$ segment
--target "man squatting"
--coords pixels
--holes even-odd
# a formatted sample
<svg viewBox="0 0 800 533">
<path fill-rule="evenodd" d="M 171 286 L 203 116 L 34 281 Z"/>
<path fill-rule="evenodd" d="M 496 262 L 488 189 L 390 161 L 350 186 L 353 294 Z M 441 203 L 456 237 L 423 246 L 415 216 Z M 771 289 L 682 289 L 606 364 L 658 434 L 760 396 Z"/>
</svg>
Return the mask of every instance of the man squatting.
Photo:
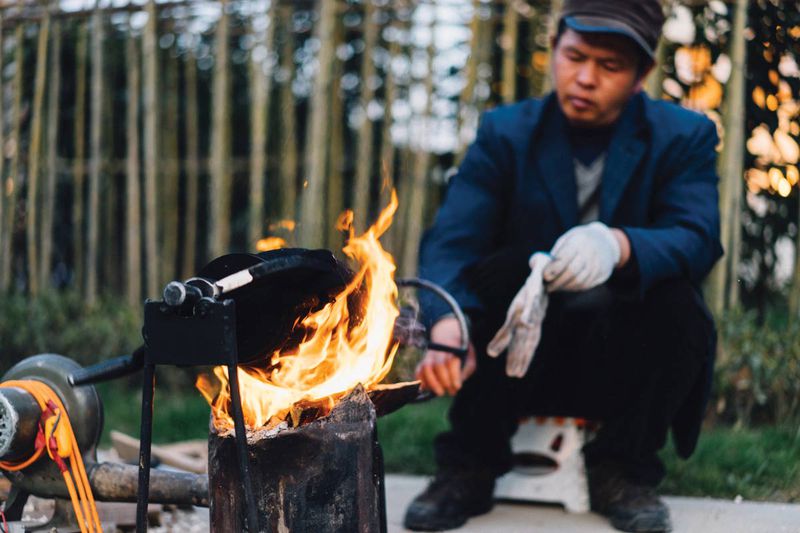
<svg viewBox="0 0 800 533">
<path fill-rule="evenodd" d="M 601 422 L 599 432 L 583 449 L 588 474 L 591 506 L 621 531 L 671 531 L 669 512 L 654 490 L 666 473 L 657 455 L 671 430 L 678 453 L 687 459 L 695 448 L 710 387 L 716 340 L 715 326 L 698 287 L 721 255 L 715 149 L 719 139 L 711 120 L 670 103 L 648 99 L 641 87 L 652 66 L 664 19 L 659 0 L 566 0 L 553 44 L 552 72 L 555 90 L 548 96 L 494 109 L 483 115 L 476 139 L 450 183 L 446 198 L 421 246 L 420 275 L 449 289 L 470 318 L 472 343 L 464 367 L 451 353 L 428 351 L 416 370 L 422 385 L 440 395 L 456 395 L 449 414 L 451 428 L 434 440 L 438 473 L 427 489 L 409 505 L 404 525 L 413 530 L 444 530 L 459 527 L 470 517 L 491 511 L 495 478 L 512 468 L 510 440 L 522 415 L 575 416 Z M 459 323 L 434 301 L 422 301 L 434 343 L 457 346 L 460 340 Z"/>
</svg>

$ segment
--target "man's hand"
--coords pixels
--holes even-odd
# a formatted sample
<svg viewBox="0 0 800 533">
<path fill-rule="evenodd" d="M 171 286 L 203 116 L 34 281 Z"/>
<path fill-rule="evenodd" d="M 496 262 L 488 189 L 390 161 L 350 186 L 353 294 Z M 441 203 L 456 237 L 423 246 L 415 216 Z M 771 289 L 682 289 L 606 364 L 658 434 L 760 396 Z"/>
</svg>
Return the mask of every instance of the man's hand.
<svg viewBox="0 0 800 533">
<path fill-rule="evenodd" d="M 571 291 L 581 291 L 590 289 L 606 282 L 610 277 L 616 267 L 622 266 L 630 254 L 629 244 L 624 233 L 619 230 L 612 230 L 599 221 L 573 228 L 557 240 L 551 252 L 554 259 L 544 272 L 544 278 L 548 283 L 548 291 L 552 292 L 560 290 Z"/>
<path fill-rule="evenodd" d="M 432 350 L 429 350 L 417 366 L 415 373 L 416 378 L 420 380 L 423 389 L 430 390 L 439 396 L 447 394 L 454 395 L 461 387 L 463 382 L 476 370 L 476 355 L 474 347 L 470 342 L 463 368 L 460 359 L 451 353 Z M 448 346 L 458 347 L 461 343 L 461 330 L 458 320 L 452 317 L 446 317 L 436 322 L 431 331 L 431 342 Z"/>
</svg>

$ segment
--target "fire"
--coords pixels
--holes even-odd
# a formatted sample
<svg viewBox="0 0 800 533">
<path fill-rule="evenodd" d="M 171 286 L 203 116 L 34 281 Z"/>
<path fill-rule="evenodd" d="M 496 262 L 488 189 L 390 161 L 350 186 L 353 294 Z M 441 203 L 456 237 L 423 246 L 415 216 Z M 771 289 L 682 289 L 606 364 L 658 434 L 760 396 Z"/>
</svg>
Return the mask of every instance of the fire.
<svg viewBox="0 0 800 533">
<path fill-rule="evenodd" d="M 278 237 L 268 237 L 259 240 L 256 245 L 257 252 L 262 252 L 274 250 L 283 248 L 287 245 L 285 239 Z"/>
<path fill-rule="evenodd" d="M 395 320 L 399 313 L 396 303 L 397 287 L 394 281 L 395 264 L 391 255 L 382 248 L 379 239 L 388 229 L 398 204 L 394 191 L 389 205 L 383 210 L 375 224 L 362 235 L 356 236 L 352 227 L 352 213 L 347 211 L 338 219 L 337 226 L 349 232 L 349 238 L 343 252 L 358 265 L 358 271 L 350 283 L 333 302 L 302 320 L 300 325 L 312 333 L 291 353 L 274 352 L 269 359 L 269 364 L 262 368 L 240 368 L 238 372 L 245 422 L 250 428 L 272 427 L 290 417 L 296 425 L 298 410 L 313 407 L 327 413 L 335 403 L 359 384 L 368 389 L 378 384 L 390 370 L 397 348 L 392 335 Z M 214 424 L 219 431 L 234 427 L 229 409 L 230 401 L 227 368 L 221 365 L 213 370 L 221 385 L 218 389 L 205 375 L 197 379 L 197 387 L 211 405 Z M 348 297 L 357 291 L 363 291 L 363 305 L 357 316 L 352 316 L 348 307 Z"/>
</svg>

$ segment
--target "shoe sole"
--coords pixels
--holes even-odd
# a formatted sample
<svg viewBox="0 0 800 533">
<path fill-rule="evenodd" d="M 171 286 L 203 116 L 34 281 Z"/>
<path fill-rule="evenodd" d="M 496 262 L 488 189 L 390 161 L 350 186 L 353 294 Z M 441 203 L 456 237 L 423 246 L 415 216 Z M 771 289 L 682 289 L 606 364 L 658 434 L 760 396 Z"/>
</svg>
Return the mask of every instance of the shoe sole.
<svg viewBox="0 0 800 533">
<path fill-rule="evenodd" d="M 404 521 L 404 528 L 413 531 L 446 531 L 462 527 L 471 518 L 485 514 L 492 510 L 494 504 L 493 502 L 484 508 L 480 508 L 466 516 L 461 517 L 457 520 L 441 521 L 432 520 L 423 522 L 411 523 Z"/>
<path fill-rule="evenodd" d="M 648 517 L 639 516 L 626 518 L 616 517 L 610 517 L 610 522 L 613 527 L 621 531 L 632 533 L 668 533 L 672 531 L 672 526 L 669 519 L 662 516 L 654 516 Z"/>
</svg>

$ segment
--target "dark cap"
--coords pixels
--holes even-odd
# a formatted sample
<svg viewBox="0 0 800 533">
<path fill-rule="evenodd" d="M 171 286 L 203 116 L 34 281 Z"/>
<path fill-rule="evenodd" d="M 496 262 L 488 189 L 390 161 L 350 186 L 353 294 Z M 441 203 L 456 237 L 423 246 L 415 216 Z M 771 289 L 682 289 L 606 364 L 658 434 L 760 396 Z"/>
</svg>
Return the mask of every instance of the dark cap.
<svg viewBox="0 0 800 533">
<path fill-rule="evenodd" d="M 565 0 L 561 15 L 561 21 L 569 28 L 582 33 L 614 33 L 626 36 L 636 42 L 651 59 L 655 59 L 655 52 L 665 19 L 662 7 L 658 0 Z"/>
</svg>

